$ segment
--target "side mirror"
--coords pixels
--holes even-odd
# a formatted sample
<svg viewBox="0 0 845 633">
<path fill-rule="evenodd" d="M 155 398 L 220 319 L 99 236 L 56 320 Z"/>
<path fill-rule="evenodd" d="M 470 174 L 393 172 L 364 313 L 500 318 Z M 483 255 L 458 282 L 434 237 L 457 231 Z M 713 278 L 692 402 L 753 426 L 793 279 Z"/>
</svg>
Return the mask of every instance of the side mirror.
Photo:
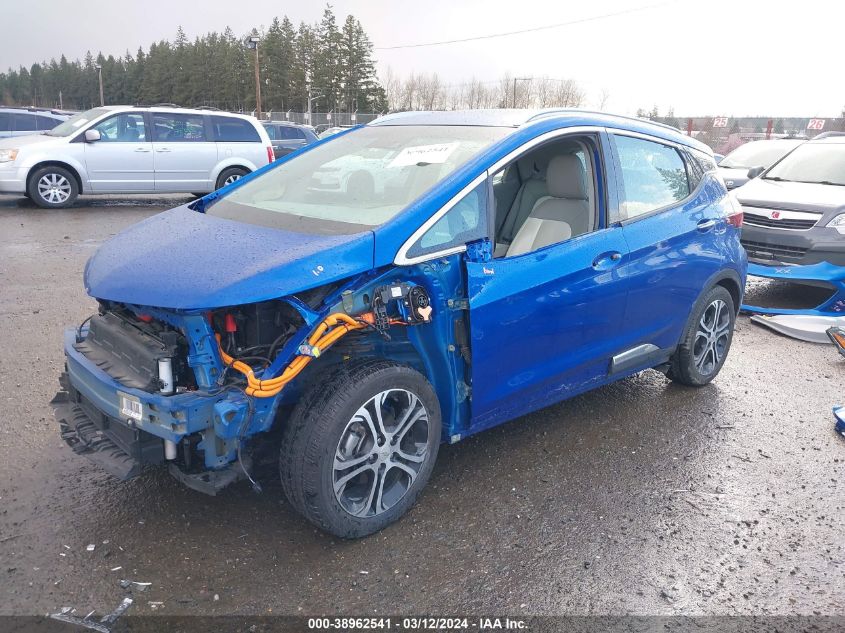
<svg viewBox="0 0 845 633">
<path fill-rule="evenodd" d="M 91 143 L 92 142 L 96 142 L 101 140 L 101 135 L 99 131 L 93 129 L 89 129 L 84 132 L 84 136 L 85 142 Z"/>
<path fill-rule="evenodd" d="M 757 166 L 749 169 L 747 173 L 747 176 L 749 180 L 757 177 L 765 171 L 765 167 L 761 166 Z"/>
</svg>

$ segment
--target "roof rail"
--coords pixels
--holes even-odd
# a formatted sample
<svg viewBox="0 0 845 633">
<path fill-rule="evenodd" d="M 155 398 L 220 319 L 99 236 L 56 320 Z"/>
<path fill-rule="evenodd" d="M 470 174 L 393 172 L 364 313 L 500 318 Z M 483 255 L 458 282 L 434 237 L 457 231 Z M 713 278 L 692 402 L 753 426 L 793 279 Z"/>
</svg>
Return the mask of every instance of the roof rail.
<svg viewBox="0 0 845 633">
<path fill-rule="evenodd" d="M 219 108 L 212 106 L 196 106 L 196 107 L 192 109 L 200 110 L 219 111 L 224 111 Z"/>
<path fill-rule="evenodd" d="M 609 113 L 597 110 L 592 110 L 577 108 L 555 108 L 545 110 L 529 117 L 525 123 L 548 116 L 553 116 L 557 114 L 568 113 L 579 113 L 593 115 L 601 115 L 624 119 L 632 121 L 645 122 L 677 132 L 682 132 L 679 128 L 663 123 L 644 118 Z"/>
</svg>

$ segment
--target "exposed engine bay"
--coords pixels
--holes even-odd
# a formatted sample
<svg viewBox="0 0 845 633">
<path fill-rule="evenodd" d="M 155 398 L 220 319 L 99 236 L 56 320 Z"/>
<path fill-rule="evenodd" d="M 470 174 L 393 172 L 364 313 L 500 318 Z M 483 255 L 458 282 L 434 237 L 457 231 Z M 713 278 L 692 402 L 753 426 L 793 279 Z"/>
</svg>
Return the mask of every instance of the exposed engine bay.
<svg viewBox="0 0 845 633">
<path fill-rule="evenodd" d="M 69 408 L 62 422 L 62 437 L 79 453 L 86 454 L 114 474 L 124 479 L 139 474 L 143 465 L 169 462 L 171 472 L 189 487 L 212 494 L 243 474 L 254 483 L 241 453 L 244 438 L 270 429 L 279 405 L 279 395 L 313 360 L 329 354 L 317 371 L 348 358 L 349 349 L 366 349 L 365 339 L 389 343 L 397 334 L 394 329 L 430 323 L 434 313 L 428 290 L 414 282 L 399 281 L 341 292 L 338 286 L 316 288 L 297 296 L 186 314 L 101 300 L 98 312 L 80 326 L 71 345 L 78 354 L 94 364 L 116 383 L 119 406 L 113 413 L 103 414 L 96 400 L 73 386 L 73 361 L 69 355 L 69 377 L 63 380 L 64 390 L 53 404 Z M 353 332 L 359 335 L 340 351 L 332 355 L 332 347 Z"/>
</svg>

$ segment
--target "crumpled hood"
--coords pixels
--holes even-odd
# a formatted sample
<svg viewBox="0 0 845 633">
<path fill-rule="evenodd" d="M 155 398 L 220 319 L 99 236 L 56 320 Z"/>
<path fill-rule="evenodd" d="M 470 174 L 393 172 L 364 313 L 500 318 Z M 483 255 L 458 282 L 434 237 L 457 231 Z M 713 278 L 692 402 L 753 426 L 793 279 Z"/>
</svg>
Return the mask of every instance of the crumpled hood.
<svg viewBox="0 0 845 633">
<path fill-rule="evenodd" d="M 839 209 L 845 210 L 845 187 L 812 183 L 788 182 L 781 182 L 759 178 L 755 178 L 736 191 L 736 195 L 741 203 L 751 206 L 763 206 L 778 209 L 823 212 Z"/>
<path fill-rule="evenodd" d="M 203 309 L 244 304 L 285 296 L 370 270 L 373 266 L 374 237 L 372 232 L 334 236 L 304 234 L 257 226 L 210 216 L 182 206 L 157 215 L 131 227 L 105 242 L 88 262 L 85 272 L 85 289 L 94 298 L 158 307 L 180 309 Z"/>
</svg>

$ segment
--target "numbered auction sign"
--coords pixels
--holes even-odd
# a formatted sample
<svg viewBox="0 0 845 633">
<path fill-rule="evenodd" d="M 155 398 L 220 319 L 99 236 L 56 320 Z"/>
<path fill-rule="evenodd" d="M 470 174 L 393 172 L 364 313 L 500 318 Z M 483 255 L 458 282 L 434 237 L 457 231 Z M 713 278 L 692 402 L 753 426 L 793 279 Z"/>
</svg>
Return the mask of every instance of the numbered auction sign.
<svg viewBox="0 0 845 633">
<path fill-rule="evenodd" d="M 823 129 L 825 123 L 825 119 L 818 119 L 814 118 L 809 120 L 807 127 L 808 130 L 815 130 L 819 131 Z"/>
</svg>

